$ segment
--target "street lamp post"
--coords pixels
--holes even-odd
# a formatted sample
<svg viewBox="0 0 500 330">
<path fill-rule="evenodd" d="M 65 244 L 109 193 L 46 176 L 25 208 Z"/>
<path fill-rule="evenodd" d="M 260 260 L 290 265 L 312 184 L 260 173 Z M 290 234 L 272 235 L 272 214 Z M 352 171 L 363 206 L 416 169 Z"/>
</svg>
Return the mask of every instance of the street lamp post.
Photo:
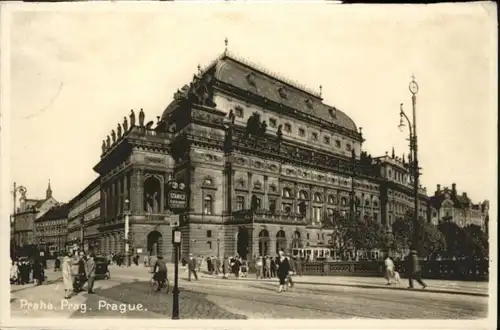
<svg viewBox="0 0 500 330">
<path fill-rule="evenodd" d="M 129 220 L 130 212 L 129 207 L 130 201 L 126 198 L 124 202 L 125 204 L 125 209 L 124 213 L 125 219 L 125 229 L 124 227 L 125 235 L 125 256 L 127 261 L 127 266 L 131 266 L 131 260 L 129 236 L 130 236 L 129 231 Z"/>
<path fill-rule="evenodd" d="M 414 203 L 413 230 L 413 247 L 418 253 L 420 244 L 419 210 L 419 174 L 418 156 L 417 149 L 418 151 L 416 120 L 416 96 L 419 88 L 414 76 L 412 76 L 412 80 L 409 85 L 409 89 L 412 95 L 412 120 L 407 116 L 403 109 L 403 104 L 400 105 L 400 129 L 405 126 L 403 119 L 404 117 L 408 124 L 409 131 L 410 151 L 410 155 L 412 155 L 412 162 L 409 163 L 413 176 Z"/>
</svg>

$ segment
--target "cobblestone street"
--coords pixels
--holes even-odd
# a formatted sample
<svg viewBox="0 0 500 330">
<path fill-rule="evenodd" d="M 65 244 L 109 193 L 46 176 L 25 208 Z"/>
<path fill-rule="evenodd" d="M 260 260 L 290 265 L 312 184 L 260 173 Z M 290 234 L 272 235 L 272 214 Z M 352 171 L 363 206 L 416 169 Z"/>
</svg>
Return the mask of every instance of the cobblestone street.
<svg viewBox="0 0 500 330">
<path fill-rule="evenodd" d="M 180 270 L 180 317 L 195 319 L 209 318 L 216 319 L 293 318 L 391 318 L 395 319 L 408 318 L 441 319 L 445 318 L 476 319 L 487 317 L 488 302 L 486 297 L 455 292 L 454 294 L 421 290 L 403 290 L 408 283 L 397 284 L 402 290 L 394 290 L 380 286 L 367 287 L 366 282 L 362 288 L 351 285 L 318 285 L 299 278 L 296 286 L 287 292 L 278 293 L 276 280 L 235 279 L 225 280 L 204 275 L 199 281 L 187 282 L 185 272 Z M 147 281 L 151 277 L 146 268 L 138 267 L 124 268 L 112 267 L 112 279 L 96 282 L 96 295 L 81 293 L 68 301 L 75 306 L 48 310 L 27 310 L 21 308 L 21 300 L 51 302 L 56 306 L 61 306 L 62 290 L 60 283 L 54 283 L 13 292 L 11 301 L 12 316 L 50 317 L 93 318 L 107 317 L 128 318 L 171 318 L 172 306 L 172 294 L 158 293 L 152 292 Z M 140 305 L 144 306 L 142 311 L 130 310 L 131 306 Z M 123 308 L 129 306 L 129 311 L 120 312 L 120 303 Z M 173 286 L 173 274 L 169 274 L 170 282 Z"/>
</svg>

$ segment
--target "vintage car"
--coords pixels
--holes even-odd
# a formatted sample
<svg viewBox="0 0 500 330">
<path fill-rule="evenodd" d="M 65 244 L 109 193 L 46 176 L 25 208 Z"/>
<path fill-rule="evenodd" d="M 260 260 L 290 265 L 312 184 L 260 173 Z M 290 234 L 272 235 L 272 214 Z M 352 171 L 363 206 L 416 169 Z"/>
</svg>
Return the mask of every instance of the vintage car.
<svg viewBox="0 0 500 330">
<path fill-rule="evenodd" d="M 108 267 L 108 261 L 106 257 L 100 256 L 96 256 L 94 259 L 96 265 L 95 278 L 98 279 L 109 279 L 110 277 L 110 273 Z"/>
</svg>

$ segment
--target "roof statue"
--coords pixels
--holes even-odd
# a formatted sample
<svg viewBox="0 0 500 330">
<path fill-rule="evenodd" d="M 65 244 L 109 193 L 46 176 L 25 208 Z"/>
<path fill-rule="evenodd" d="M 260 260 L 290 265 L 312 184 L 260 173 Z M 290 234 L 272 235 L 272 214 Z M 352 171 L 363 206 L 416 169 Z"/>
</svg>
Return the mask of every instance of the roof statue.
<svg viewBox="0 0 500 330">
<path fill-rule="evenodd" d="M 113 144 L 116 142 L 116 134 L 114 130 L 111 131 L 111 136 Z"/>
<path fill-rule="evenodd" d="M 145 128 L 149 130 L 152 129 L 153 124 L 154 126 L 154 121 L 150 121 L 146 124 Z"/>
<path fill-rule="evenodd" d="M 110 136 L 108 135 L 106 139 L 106 147 L 109 149 L 111 145 Z"/>
<path fill-rule="evenodd" d="M 117 134 L 118 138 L 121 138 L 122 134 L 122 128 L 120 124 L 121 123 L 118 123 L 117 128 Z"/>
<path fill-rule="evenodd" d="M 128 124 L 127 117 L 124 117 L 123 123 L 123 127 L 124 135 L 128 130 Z"/>
<path fill-rule="evenodd" d="M 101 145 L 102 151 L 102 153 L 105 153 L 106 149 L 106 143 L 104 139 L 102 142 L 102 147 Z"/>
<path fill-rule="evenodd" d="M 130 115 L 130 126 L 131 128 L 135 126 L 135 114 L 133 109 L 132 108 L 129 117 Z"/>
<path fill-rule="evenodd" d="M 145 114 L 142 108 L 141 107 L 139 114 L 139 125 L 140 127 L 144 127 L 145 115 Z"/>
</svg>

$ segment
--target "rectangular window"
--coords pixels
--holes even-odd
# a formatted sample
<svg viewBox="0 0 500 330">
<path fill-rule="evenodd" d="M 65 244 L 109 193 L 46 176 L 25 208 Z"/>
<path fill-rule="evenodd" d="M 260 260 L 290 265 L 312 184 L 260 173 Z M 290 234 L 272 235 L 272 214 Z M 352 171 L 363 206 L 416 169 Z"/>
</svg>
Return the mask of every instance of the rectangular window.
<svg viewBox="0 0 500 330">
<path fill-rule="evenodd" d="M 335 144 L 337 148 L 341 148 L 341 141 L 340 140 L 336 140 L 335 143 Z"/>
<path fill-rule="evenodd" d="M 236 205 L 236 210 L 244 210 L 245 206 L 245 198 L 242 196 L 237 196 Z"/>
<path fill-rule="evenodd" d="M 314 132 L 312 134 L 312 139 L 313 141 L 317 141 L 318 139 L 318 133 Z"/>
<path fill-rule="evenodd" d="M 208 241 L 207 244 L 208 249 L 212 249 L 212 242 L 210 241 Z"/>
<path fill-rule="evenodd" d="M 269 119 L 270 127 L 275 128 L 276 128 L 277 124 L 277 120 L 275 118 L 271 118 Z"/>
<path fill-rule="evenodd" d="M 284 125 L 284 128 L 285 132 L 290 133 L 292 131 L 291 124 L 287 123 Z"/>
<path fill-rule="evenodd" d="M 244 117 L 244 113 L 243 108 L 239 107 L 236 107 L 235 109 L 235 113 L 236 117 L 242 118 Z"/>
<path fill-rule="evenodd" d="M 320 240 L 320 235 L 321 234 L 317 233 L 317 240 Z"/>
<path fill-rule="evenodd" d="M 270 201 L 269 199 L 269 210 L 273 212 L 276 211 L 276 201 L 275 199 L 271 199 Z"/>
<path fill-rule="evenodd" d="M 299 131 L 299 135 L 300 137 L 304 137 L 305 135 L 305 130 L 302 128 L 300 128 Z"/>
<path fill-rule="evenodd" d="M 326 136 L 324 136 L 324 143 L 326 144 L 330 144 L 330 137 Z"/>
<path fill-rule="evenodd" d="M 212 230 L 207 230 L 207 235 L 206 233 L 207 237 L 208 238 L 212 237 Z"/>
<path fill-rule="evenodd" d="M 352 148 L 350 144 L 348 144 L 350 143 L 346 144 L 346 147 L 347 151 L 351 151 Z"/>
<path fill-rule="evenodd" d="M 310 234 L 308 232 L 306 235 L 307 240 L 311 239 L 310 238 Z"/>
</svg>

